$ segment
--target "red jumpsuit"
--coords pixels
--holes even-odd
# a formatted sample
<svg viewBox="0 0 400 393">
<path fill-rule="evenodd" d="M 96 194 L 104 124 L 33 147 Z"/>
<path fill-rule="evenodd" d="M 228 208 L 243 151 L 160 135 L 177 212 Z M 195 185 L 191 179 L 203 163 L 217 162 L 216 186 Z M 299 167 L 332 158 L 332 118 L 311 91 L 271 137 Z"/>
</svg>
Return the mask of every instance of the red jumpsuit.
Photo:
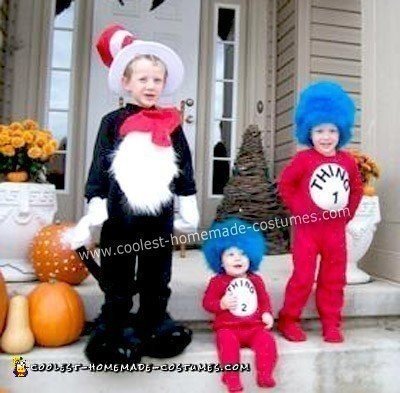
<svg viewBox="0 0 400 393">
<path fill-rule="evenodd" d="M 362 196 L 362 187 L 361 178 L 355 160 L 350 154 L 339 150 L 334 157 L 327 157 L 312 149 L 308 149 L 297 153 L 289 165 L 283 170 L 278 184 L 278 188 L 283 201 L 293 216 L 297 216 L 292 247 L 294 270 L 286 288 L 284 304 L 280 314 L 280 323 L 288 323 L 298 321 L 312 289 L 315 277 L 317 254 L 321 255 L 320 267 L 317 281 L 316 298 L 316 303 L 323 327 L 327 329 L 340 326 L 344 294 L 346 263 L 346 251 L 345 228 L 348 221 L 353 217 Z M 302 216 L 304 221 L 299 222 Z"/>
<path fill-rule="evenodd" d="M 203 307 L 208 311 L 215 314 L 215 320 L 213 324 L 213 328 L 216 332 L 216 341 L 220 363 L 223 365 L 232 364 L 238 364 L 240 361 L 240 347 L 249 347 L 253 349 L 255 353 L 255 359 L 259 384 L 265 386 L 273 381 L 272 373 L 277 361 L 277 355 L 276 344 L 273 335 L 265 328 L 265 324 L 262 321 L 262 314 L 266 312 L 271 313 L 270 301 L 261 277 L 257 274 L 249 273 L 246 278 L 253 284 L 256 293 L 257 303 L 255 311 L 251 315 L 243 316 L 235 316 L 228 310 L 222 310 L 220 306 L 220 301 L 228 289 L 235 278 L 225 274 L 219 274 L 211 279 L 203 299 Z M 223 375 L 223 381 L 231 391 L 241 390 L 240 378 L 238 372 L 225 372 Z"/>
</svg>

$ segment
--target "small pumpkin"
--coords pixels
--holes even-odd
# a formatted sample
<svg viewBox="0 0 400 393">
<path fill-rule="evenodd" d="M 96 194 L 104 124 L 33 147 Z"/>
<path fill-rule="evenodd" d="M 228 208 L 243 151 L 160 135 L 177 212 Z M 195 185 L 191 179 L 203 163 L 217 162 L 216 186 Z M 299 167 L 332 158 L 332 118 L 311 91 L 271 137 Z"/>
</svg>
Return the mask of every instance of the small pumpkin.
<svg viewBox="0 0 400 393">
<path fill-rule="evenodd" d="M 89 274 L 88 270 L 77 253 L 62 243 L 61 238 L 65 230 L 75 225 L 71 223 L 57 223 L 43 228 L 37 233 L 32 242 L 29 254 L 38 279 L 44 283 L 52 279 L 65 282 L 74 285 L 80 284 Z"/>
<path fill-rule="evenodd" d="M 31 327 L 37 343 L 42 346 L 49 347 L 57 347 L 69 344 L 77 340 L 82 332 L 84 326 L 85 318 L 84 306 L 81 298 L 75 289 L 67 283 L 61 282 L 39 283 L 28 296 Z"/>
<path fill-rule="evenodd" d="M 27 298 L 22 295 L 16 295 L 11 298 L 8 311 L 6 328 L 1 338 L 1 347 L 4 352 L 11 354 L 20 354 L 28 352 L 33 348 L 35 341 L 29 322 L 29 306 Z"/>
<path fill-rule="evenodd" d="M 0 336 L 5 326 L 9 301 L 7 291 L 6 285 L 2 274 L 0 270 Z"/>
<path fill-rule="evenodd" d="M 27 181 L 29 177 L 27 172 L 25 171 L 18 171 L 14 172 L 10 172 L 6 174 L 6 179 L 10 182 L 25 182 Z"/>
</svg>

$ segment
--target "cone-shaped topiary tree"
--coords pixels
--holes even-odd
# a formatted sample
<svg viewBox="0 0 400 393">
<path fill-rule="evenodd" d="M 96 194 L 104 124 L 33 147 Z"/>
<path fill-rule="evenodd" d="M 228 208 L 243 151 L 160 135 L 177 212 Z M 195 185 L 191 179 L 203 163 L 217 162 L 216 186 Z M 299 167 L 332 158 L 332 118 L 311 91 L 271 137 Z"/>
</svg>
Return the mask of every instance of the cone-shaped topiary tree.
<svg viewBox="0 0 400 393">
<path fill-rule="evenodd" d="M 252 125 L 247 128 L 243 136 L 243 141 L 235 162 L 232 175 L 224 189 L 223 198 L 217 209 L 216 220 L 219 221 L 232 216 L 238 217 L 253 223 L 261 223 L 262 232 L 267 239 L 269 254 L 280 254 L 288 252 L 289 240 L 289 229 L 286 225 L 288 216 L 278 196 L 276 184 L 270 179 L 261 139 L 261 133 L 257 126 Z"/>
</svg>

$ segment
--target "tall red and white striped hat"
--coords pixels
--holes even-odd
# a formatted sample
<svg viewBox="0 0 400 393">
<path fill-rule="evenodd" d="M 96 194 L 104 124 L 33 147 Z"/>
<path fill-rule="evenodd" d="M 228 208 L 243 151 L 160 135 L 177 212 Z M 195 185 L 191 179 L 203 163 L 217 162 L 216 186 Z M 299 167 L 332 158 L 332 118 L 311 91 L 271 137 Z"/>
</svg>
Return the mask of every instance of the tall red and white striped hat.
<svg viewBox="0 0 400 393">
<path fill-rule="evenodd" d="M 178 89 L 182 82 L 184 74 L 184 67 L 182 61 L 175 51 L 167 46 L 157 42 L 138 40 L 135 36 L 120 25 L 111 25 L 104 29 L 97 41 L 96 47 L 103 62 L 109 68 L 108 81 L 109 88 L 116 93 L 122 95 L 126 95 L 127 91 L 122 87 L 122 78 L 127 65 L 135 56 L 144 54 L 155 55 L 163 61 L 167 68 L 168 74 L 165 86 L 162 95 L 169 95 L 173 93 Z"/>
</svg>

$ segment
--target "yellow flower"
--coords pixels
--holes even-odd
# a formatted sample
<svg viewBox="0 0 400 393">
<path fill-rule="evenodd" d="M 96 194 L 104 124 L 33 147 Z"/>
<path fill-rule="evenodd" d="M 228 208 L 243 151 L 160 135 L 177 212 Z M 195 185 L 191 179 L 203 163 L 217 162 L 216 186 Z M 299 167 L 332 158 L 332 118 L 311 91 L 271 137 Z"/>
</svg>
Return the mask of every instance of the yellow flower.
<svg viewBox="0 0 400 393">
<path fill-rule="evenodd" d="M 10 132 L 10 136 L 13 137 L 23 137 L 23 131 L 18 129 L 13 130 L 13 128 Z"/>
<path fill-rule="evenodd" d="M 43 130 L 38 130 L 37 133 L 37 135 L 43 138 L 46 138 L 48 141 L 51 137 L 51 133 L 49 131 Z"/>
<path fill-rule="evenodd" d="M 15 155 L 15 151 L 14 147 L 8 144 L 9 145 L 2 146 L 0 151 L 1 151 L 2 154 L 6 156 L 11 157 Z"/>
<path fill-rule="evenodd" d="M 12 130 L 18 130 L 22 131 L 23 129 L 23 127 L 21 123 L 17 122 L 14 122 L 10 124 L 9 127 Z"/>
<path fill-rule="evenodd" d="M 6 136 L 10 136 L 10 131 L 8 127 L 4 127 L 0 130 L 0 134 Z"/>
<path fill-rule="evenodd" d="M 1 133 L 0 136 L 0 146 L 2 146 L 8 144 L 9 144 L 10 140 L 10 137 Z"/>
<path fill-rule="evenodd" d="M 35 141 L 36 145 L 40 147 L 43 147 L 47 142 L 47 138 L 43 138 L 42 136 L 36 136 Z"/>
<path fill-rule="evenodd" d="M 19 148 L 25 145 L 25 140 L 21 137 L 15 137 L 11 138 L 11 145 L 15 148 Z"/>
<path fill-rule="evenodd" d="M 42 130 L 40 131 L 50 139 L 51 137 L 52 139 L 52 134 L 50 130 Z"/>
<path fill-rule="evenodd" d="M 29 144 L 33 142 L 34 140 L 34 134 L 30 131 L 24 131 L 23 133 L 23 137 L 26 143 L 30 143 Z"/>
<path fill-rule="evenodd" d="M 39 128 L 39 126 L 37 122 L 31 119 L 28 119 L 22 122 L 22 124 L 24 129 L 27 130 L 34 130 Z"/>
<path fill-rule="evenodd" d="M 28 157 L 30 157 L 32 159 L 37 159 L 42 156 L 42 149 L 38 147 L 34 146 L 28 150 Z"/>
<path fill-rule="evenodd" d="M 51 139 L 48 143 L 53 146 L 53 147 L 55 151 L 58 150 L 59 146 L 59 142 L 55 139 Z"/>
<path fill-rule="evenodd" d="M 52 144 L 48 143 L 46 143 L 43 147 L 43 153 L 48 156 L 50 156 L 54 154 L 55 150 Z"/>
</svg>

